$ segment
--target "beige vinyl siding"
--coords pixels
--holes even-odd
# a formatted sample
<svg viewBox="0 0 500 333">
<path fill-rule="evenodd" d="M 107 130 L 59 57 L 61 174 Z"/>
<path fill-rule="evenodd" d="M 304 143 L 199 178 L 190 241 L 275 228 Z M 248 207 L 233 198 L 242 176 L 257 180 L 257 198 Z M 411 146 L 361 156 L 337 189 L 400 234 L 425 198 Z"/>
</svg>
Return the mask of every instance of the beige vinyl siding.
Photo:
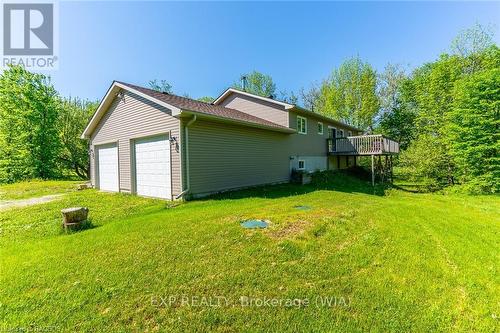
<svg viewBox="0 0 500 333">
<path fill-rule="evenodd" d="M 276 132 L 234 125 L 199 120 L 189 127 L 190 191 L 194 196 L 231 189 L 270 183 L 285 182 L 289 180 L 289 155 L 287 151 L 289 135 Z"/>
<path fill-rule="evenodd" d="M 307 118 L 307 134 L 294 135 L 292 136 L 293 146 L 293 150 L 296 154 L 323 155 L 327 154 L 327 140 L 329 135 L 328 131 L 328 127 L 334 127 L 337 129 L 343 129 L 346 136 L 348 130 L 347 128 L 331 122 L 316 119 L 313 114 L 311 117 L 301 114 L 298 116 Z M 289 112 L 289 127 L 297 130 L 297 114 L 294 112 Z M 323 134 L 318 134 L 318 122 L 323 123 Z"/>
<path fill-rule="evenodd" d="M 221 105 L 230 108 L 264 119 L 283 126 L 288 126 L 288 112 L 282 106 L 241 94 L 233 93 L 222 101 Z"/>
<path fill-rule="evenodd" d="M 343 129 L 346 136 L 349 129 L 334 123 L 322 119 L 320 120 L 311 115 L 311 117 L 301 114 L 299 116 L 307 118 L 307 135 L 292 135 L 290 141 L 292 142 L 291 155 L 304 156 L 327 156 L 327 140 L 329 135 L 328 131 L 328 127 L 334 127 L 338 130 Z M 348 157 L 344 156 L 329 156 L 327 162 L 328 169 L 338 169 L 338 159 L 340 159 L 340 168 L 343 169 L 348 167 Z M 297 127 L 297 114 L 293 112 L 290 112 L 290 127 L 296 129 Z M 318 122 L 323 123 L 323 135 L 317 133 Z M 351 157 L 349 161 L 349 165 L 353 165 L 355 160 Z"/>
<path fill-rule="evenodd" d="M 318 124 L 318 120 L 301 114 L 299 116 L 307 119 L 307 134 L 293 134 L 290 138 L 290 151 L 291 155 L 321 156 L 327 156 L 327 143 L 328 133 L 327 129 L 330 124 L 322 120 L 319 122 L 323 123 L 324 129 L 323 134 L 318 134 Z M 297 114 L 293 112 L 289 112 L 289 127 L 297 130 Z"/>
<path fill-rule="evenodd" d="M 169 133 L 174 137 L 179 138 L 180 124 L 179 120 L 171 116 L 171 111 L 139 96 L 125 90 L 123 100 L 115 99 L 95 130 L 92 134 L 91 139 L 91 178 L 92 184 L 95 184 L 95 146 L 103 143 L 118 142 L 120 191 L 128 192 L 132 191 L 131 158 L 131 146 L 133 143 L 133 139 L 150 136 Z M 179 147 L 171 146 L 172 190 L 173 195 L 177 195 L 182 191 L 181 168 L 180 151 Z"/>
<path fill-rule="evenodd" d="M 317 120 L 306 116 L 307 120 L 307 134 L 288 134 L 219 122 L 215 122 L 199 119 L 189 127 L 189 157 L 190 195 L 197 196 L 232 189 L 271 183 L 288 182 L 290 176 L 291 168 L 295 167 L 299 160 L 305 160 L 307 165 L 322 165 L 326 168 L 336 168 L 336 159 L 327 155 L 327 144 L 328 132 L 326 128 L 331 124 L 322 120 L 325 129 L 321 136 L 317 131 Z M 296 128 L 296 113 L 290 112 L 288 120 L 292 128 Z M 345 166 L 345 159 L 340 161 Z M 188 165 L 184 159 L 184 166 Z M 187 177 L 186 171 L 183 177 Z M 331 165 L 334 160 L 335 165 Z"/>
</svg>

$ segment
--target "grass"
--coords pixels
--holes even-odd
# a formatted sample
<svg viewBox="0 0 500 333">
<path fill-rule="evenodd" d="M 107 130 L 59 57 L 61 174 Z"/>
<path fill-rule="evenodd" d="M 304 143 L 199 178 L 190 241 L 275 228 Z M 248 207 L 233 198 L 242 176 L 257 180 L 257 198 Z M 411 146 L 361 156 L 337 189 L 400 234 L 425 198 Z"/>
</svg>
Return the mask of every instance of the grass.
<svg viewBox="0 0 500 333">
<path fill-rule="evenodd" d="M 35 197 L 40 197 L 46 195 L 64 193 L 76 191 L 76 184 L 83 182 L 75 181 L 51 181 L 33 180 L 35 181 L 30 181 L 0 186 L 0 200 L 14 200 L 25 199 Z"/>
<path fill-rule="evenodd" d="M 160 201 L 88 190 L 79 192 L 69 191 L 61 200 L 41 205 L 0 212 L 0 329 L 41 328 L 75 332 L 94 331 L 120 332 L 127 331 L 354 331 L 400 332 L 405 331 L 497 331 L 499 324 L 500 285 L 499 262 L 500 202 L 498 196 L 478 196 L 417 194 L 396 190 L 374 189 L 350 177 L 326 176 L 310 186 L 280 185 L 229 193 L 172 207 Z M 89 207 L 94 228 L 70 234 L 61 233 L 59 211 L 63 206 L 85 205 Z M 263 230 L 245 230 L 238 223 L 249 218 L 271 220 L 270 228 Z M 258 306 L 261 299 L 281 299 L 282 305 Z M 66 183 L 51 183 L 56 188 L 72 187 Z M 298 205 L 309 205 L 312 210 L 297 210 Z M 324 306 L 327 297 L 338 302 Z M 242 296 L 253 298 L 253 304 L 247 302 Z M 10 189 L 0 186 L 0 191 L 9 193 Z M 24 185 L 12 186 L 13 193 Z"/>
</svg>

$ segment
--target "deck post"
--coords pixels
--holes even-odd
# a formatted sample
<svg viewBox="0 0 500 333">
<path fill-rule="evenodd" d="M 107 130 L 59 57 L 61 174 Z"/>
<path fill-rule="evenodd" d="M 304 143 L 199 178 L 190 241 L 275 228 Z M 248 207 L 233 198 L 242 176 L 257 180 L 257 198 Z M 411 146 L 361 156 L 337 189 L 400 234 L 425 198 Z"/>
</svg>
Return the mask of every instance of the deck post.
<svg viewBox="0 0 500 333">
<path fill-rule="evenodd" d="M 374 155 L 371 155 L 371 165 L 372 181 L 372 186 L 376 185 L 375 184 L 375 179 L 374 162 Z"/>
<path fill-rule="evenodd" d="M 389 165 L 391 176 L 391 184 L 395 183 L 394 182 L 394 175 L 392 173 L 392 154 L 389 161 Z"/>
<path fill-rule="evenodd" d="M 388 155 L 385 155 L 385 160 L 384 173 L 387 180 L 388 181 L 389 181 L 390 175 L 389 164 L 388 159 Z"/>
<path fill-rule="evenodd" d="M 384 183 L 384 173 L 382 164 L 381 155 L 379 155 L 378 158 L 378 171 L 381 182 L 382 183 Z"/>
<path fill-rule="evenodd" d="M 388 156 L 386 154 L 385 161 L 384 172 L 384 176 L 387 182 L 389 182 L 390 173 L 389 172 Z"/>
</svg>

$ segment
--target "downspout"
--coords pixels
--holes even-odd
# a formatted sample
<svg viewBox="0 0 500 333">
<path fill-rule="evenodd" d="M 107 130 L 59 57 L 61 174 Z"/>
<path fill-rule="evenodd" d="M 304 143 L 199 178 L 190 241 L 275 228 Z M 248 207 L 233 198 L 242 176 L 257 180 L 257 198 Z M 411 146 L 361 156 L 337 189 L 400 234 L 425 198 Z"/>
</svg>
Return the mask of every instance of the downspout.
<svg viewBox="0 0 500 333">
<path fill-rule="evenodd" d="M 189 132 L 188 127 L 192 125 L 197 119 L 197 115 L 193 115 L 193 118 L 184 126 L 184 130 L 185 134 L 184 137 L 184 141 L 183 143 L 185 147 L 185 152 L 186 174 L 186 181 L 187 185 L 184 191 L 182 191 L 178 196 L 177 194 L 176 199 L 178 199 L 182 197 L 190 191 L 190 174 L 189 153 Z"/>
<path fill-rule="evenodd" d="M 94 152 L 93 152 L 91 139 L 89 137 L 88 142 L 88 153 L 89 157 L 88 162 L 88 170 L 89 170 L 88 174 L 89 182 L 92 188 L 95 188 L 95 177 L 94 175 L 94 180 L 93 182 L 92 177 L 95 173 L 92 167 L 92 161 L 94 158 Z M 94 162 L 94 169 L 95 167 L 95 160 Z"/>
<path fill-rule="evenodd" d="M 169 154 L 170 163 L 170 183 L 171 199 L 173 202 L 174 198 L 172 188 L 173 181 L 172 168 L 172 131 L 171 129 L 168 133 Z"/>
</svg>

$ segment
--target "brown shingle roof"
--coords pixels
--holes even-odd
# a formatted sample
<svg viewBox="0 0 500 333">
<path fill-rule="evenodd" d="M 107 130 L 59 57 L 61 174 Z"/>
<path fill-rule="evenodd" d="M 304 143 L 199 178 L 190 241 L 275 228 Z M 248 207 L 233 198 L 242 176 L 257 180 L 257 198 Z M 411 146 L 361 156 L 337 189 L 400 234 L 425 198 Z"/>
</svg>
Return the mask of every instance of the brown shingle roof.
<svg viewBox="0 0 500 333">
<path fill-rule="evenodd" d="M 122 82 L 116 81 L 121 84 L 131 88 L 151 97 L 178 108 L 182 110 L 191 111 L 228 119 L 279 129 L 284 129 L 291 130 L 288 128 L 252 115 L 233 109 L 207 103 L 167 93 L 160 92 L 150 89 Z"/>
</svg>

